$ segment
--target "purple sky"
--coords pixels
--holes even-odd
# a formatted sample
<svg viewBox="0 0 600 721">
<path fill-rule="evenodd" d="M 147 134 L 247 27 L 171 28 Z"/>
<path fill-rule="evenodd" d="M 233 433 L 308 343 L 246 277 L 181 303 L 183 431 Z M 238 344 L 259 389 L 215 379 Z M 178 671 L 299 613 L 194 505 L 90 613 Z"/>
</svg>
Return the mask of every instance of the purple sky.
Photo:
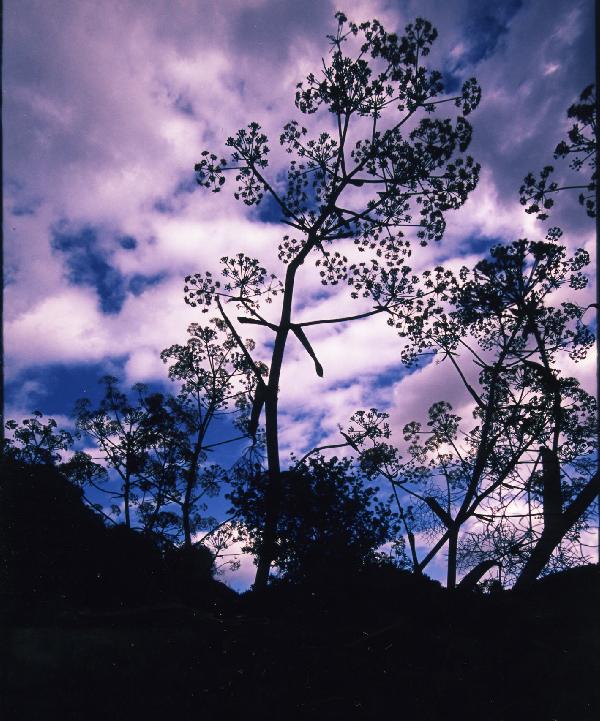
<svg viewBox="0 0 600 721">
<path fill-rule="evenodd" d="M 205 147 L 221 153 L 224 139 L 253 119 L 260 123 L 276 145 L 282 124 L 299 115 L 293 104 L 295 84 L 320 65 L 337 6 L 320 0 L 4 0 L 4 112 L 5 361 L 8 417 L 20 417 L 37 407 L 65 423 L 75 398 L 96 392 L 96 379 L 110 371 L 128 383 L 166 381 L 160 350 L 184 339 L 188 323 L 205 319 L 183 304 L 182 277 L 200 270 L 217 270 L 220 256 L 243 251 L 280 274 L 276 249 L 286 229 L 234 200 L 228 186 L 217 196 L 203 191 L 194 184 L 193 167 Z M 350 0 L 338 7 L 357 22 L 377 16 L 388 29 L 400 29 L 418 15 L 430 19 L 439 31 L 430 64 L 443 69 L 450 84 L 475 75 L 483 88 L 482 104 L 470 118 L 475 132 L 469 152 L 483 165 L 480 184 L 462 210 L 449 214 L 445 239 L 412 258 L 415 271 L 441 260 L 454 267 L 473 264 L 493 244 L 522 237 L 542 238 L 545 227 L 522 212 L 517 191 L 524 175 L 552 161 L 552 151 L 568 126 L 565 110 L 593 78 L 593 2 L 589 0 L 445 0 Z M 336 430 L 357 408 L 375 406 L 389 411 L 396 427 L 423 415 L 431 402 L 446 399 L 467 416 L 469 401 L 446 366 L 431 365 L 407 376 L 399 363 L 399 340 L 381 318 L 337 328 L 322 327 L 310 338 L 325 369 L 324 379 L 315 377 L 312 363 L 300 346 L 290 345 L 282 381 L 283 449 L 301 451 L 312 441 L 336 438 Z M 308 270 L 299 283 L 299 309 L 313 317 L 335 314 L 350 304 L 345 288 L 323 297 L 316 275 Z M 571 197 L 563 196 L 552 222 L 563 227 L 567 244 L 594 252 L 594 226 Z M 594 359 L 575 365 L 566 361 L 564 371 L 581 379 L 587 390 L 594 392 Z M 258 335 L 259 350 L 269 335 Z M 275 170 L 281 153 L 273 152 Z"/>
</svg>

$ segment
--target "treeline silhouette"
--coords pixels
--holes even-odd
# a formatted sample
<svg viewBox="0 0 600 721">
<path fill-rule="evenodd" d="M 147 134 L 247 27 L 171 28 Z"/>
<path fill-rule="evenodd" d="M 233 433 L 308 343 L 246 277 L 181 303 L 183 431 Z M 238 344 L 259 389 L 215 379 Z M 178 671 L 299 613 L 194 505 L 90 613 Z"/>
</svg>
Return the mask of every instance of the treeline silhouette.
<svg viewBox="0 0 600 721">
<path fill-rule="evenodd" d="M 309 719 L 375 719 L 396 711 L 417 718 L 512 719 L 593 719 L 598 709 L 597 663 L 600 631 L 597 610 L 600 600 L 598 566 L 584 566 L 543 578 L 526 591 L 449 591 L 436 582 L 388 563 L 360 563 L 336 573 L 335 566 L 272 582 L 266 590 L 237 594 L 211 577 L 212 557 L 206 549 L 161 549 L 150 537 L 122 525 L 108 527 L 82 501 L 81 492 L 51 466 L 4 464 L 0 498 L 2 518 L 2 615 L 10 630 L 7 637 L 10 664 L 3 670 L 3 719 L 163 718 L 166 714 L 189 720 L 207 715 Z"/>
<path fill-rule="evenodd" d="M 2 466 L 3 481 L 0 485 L 0 503 L 2 523 L 0 549 L 2 560 L 1 580 L 6 611 L 16 621 L 52 621 L 81 609 L 115 609 L 160 603 L 185 602 L 201 607 L 228 593 L 228 588 L 212 579 L 213 555 L 204 546 L 161 549 L 154 538 L 127 528 L 124 524 L 106 526 L 100 516 L 82 502 L 82 491 L 71 483 L 54 467 L 6 462 Z"/>
</svg>

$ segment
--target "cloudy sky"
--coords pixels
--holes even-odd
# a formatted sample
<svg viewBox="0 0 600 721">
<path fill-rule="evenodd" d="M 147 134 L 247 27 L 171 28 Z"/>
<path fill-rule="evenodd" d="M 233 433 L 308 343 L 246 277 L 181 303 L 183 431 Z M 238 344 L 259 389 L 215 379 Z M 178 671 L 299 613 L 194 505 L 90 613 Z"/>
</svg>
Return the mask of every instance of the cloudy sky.
<svg viewBox="0 0 600 721">
<path fill-rule="evenodd" d="M 8 417 L 22 416 L 35 408 L 66 420 L 77 397 L 98 395 L 97 378 L 110 371 L 127 382 L 165 383 L 165 368 L 158 356 L 162 348 L 184 340 L 187 325 L 202 318 L 183 302 L 183 276 L 203 270 L 217 270 L 220 256 L 243 251 L 280 274 L 276 251 L 285 229 L 267 216 L 236 202 L 229 191 L 214 195 L 196 187 L 193 167 L 206 147 L 221 154 L 225 138 L 255 119 L 276 143 L 282 124 L 299 115 L 293 104 L 295 84 L 320 65 L 338 8 L 357 21 L 378 17 L 388 29 L 400 30 L 417 15 L 430 19 L 440 33 L 429 60 L 456 81 L 476 76 L 484 91 L 481 106 L 470 118 L 475 135 L 469 151 L 483 167 L 480 184 L 462 210 L 449 214 L 445 239 L 414 258 L 413 267 L 421 270 L 439 258 L 452 265 L 473 264 L 492 244 L 521 237 L 542 238 L 545 230 L 518 205 L 518 188 L 524 175 L 552 161 L 552 150 L 568 128 L 565 110 L 593 78 L 593 0 L 349 0 L 340 5 L 321 0 L 84 0 L 4 0 L 4 121 L 5 367 Z M 396 426 L 423 415 L 429 403 L 443 398 L 459 408 L 467 403 L 449 368 L 432 365 L 408 376 L 399 362 L 399 340 L 380 318 L 339 327 L 322 327 L 310 338 L 325 369 L 324 379 L 315 377 L 312 363 L 300 346 L 290 344 L 282 383 L 283 439 L 286 450 L 300 450 L 315 439 L 334 438 L 338 421 L 344 423 L 355 409 L 376 405 L 389 411 Z M 593 250 L 593 223 L 566 194 L 553 221 L 564 228 L 569 245 Z M 344 289 L 328 297 L 315 293 L 318 283 L 309 267 L 299 280 L 298 301 L 313 318 L 351 305 Z M 593 392 L 593 359 L 570 369 Z"/>
</svg>

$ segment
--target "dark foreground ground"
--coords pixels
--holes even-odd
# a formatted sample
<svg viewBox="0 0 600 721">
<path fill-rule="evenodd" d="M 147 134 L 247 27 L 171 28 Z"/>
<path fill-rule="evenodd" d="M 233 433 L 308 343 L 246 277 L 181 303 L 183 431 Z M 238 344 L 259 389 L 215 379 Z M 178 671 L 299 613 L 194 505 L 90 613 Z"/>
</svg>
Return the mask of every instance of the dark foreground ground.
<svg viewBox="0 0 600 721">
<path fill-rule="evenodd" d="M 61 721 L 97 719 L 198 721 L 260 718 L 277 721 L 346 719 L 398 720 L 585 721 L 600 718 L 600 602 L 598 566 L 589 566 L 543 580 L 525 597 L 506 592 L 490 595 L 448 593 L 431 581 L 419 582 L 407 574 L 379 572 L 330 589 L 277 586 L 261 597 L 251 593 L 239 596 L 215 583 L 195 605 L 169 604 L 123 609 L 30 608 L 11 601 L 4 618 L 2 684 L 0 716 L 3 720 Z"/>
</svg>

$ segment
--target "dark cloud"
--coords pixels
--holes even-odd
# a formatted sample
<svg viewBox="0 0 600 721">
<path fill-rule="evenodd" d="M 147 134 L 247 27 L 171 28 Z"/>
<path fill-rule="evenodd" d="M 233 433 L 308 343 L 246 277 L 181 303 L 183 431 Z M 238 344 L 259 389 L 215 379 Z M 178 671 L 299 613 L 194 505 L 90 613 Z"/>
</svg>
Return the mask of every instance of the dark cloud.
<svg viewBox="0 0 600 721">
<path fill-rule="evenodd" d="M 52 248 L 64 255 L 67 279 L 74 285 L 92 286 L 98 294 L 101 311 L 106 314 L 115 314 L 120 311 L 127 295 L 127 286 L 124 276 L 109 263 L 110 256 L 101 248 L 97 231 L 91 227 L 85 227 L 75 233 L 55 228 L 52 234 L 51 243 Z"/>
<path fill-rule="evenodd" d="M 510 21 L 523 5 L 522 0 L 509 0 L 505 2 L 495 3 L 470 2 L 466 13 L 467 21 L 464 29 L 467 49 L 462 63 L 474 65 L 493 54 L 502 38 L 507 34 Z"/>
</svg>

